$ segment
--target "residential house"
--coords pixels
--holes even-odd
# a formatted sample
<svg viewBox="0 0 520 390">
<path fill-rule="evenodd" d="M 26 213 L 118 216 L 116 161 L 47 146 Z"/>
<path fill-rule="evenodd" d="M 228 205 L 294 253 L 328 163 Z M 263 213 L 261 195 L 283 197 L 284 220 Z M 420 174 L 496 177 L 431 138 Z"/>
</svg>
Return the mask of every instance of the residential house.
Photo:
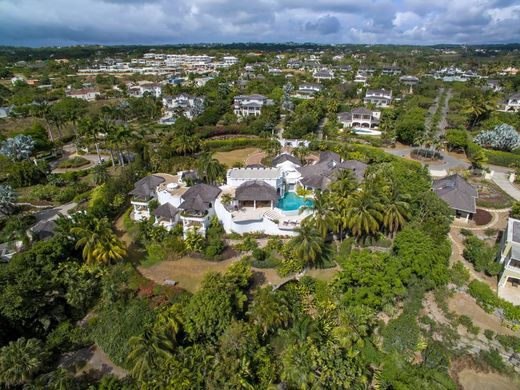
<svg viewBox="0 0 520 390">
<path fill-rule="evenodd" d="M 502 110 L 508 112 L 520 112 L 520 93 L 515 93 L 511 95 L 510 95 L 502 105 Z"/>
<path fill-rule="evenodd" d="M 392 90 L 379 89 L 377 90 L 367 90 L 364 100 L 365 103 L 371 103 L 379 107 L 387 107 L 391 104 L 392 100 Z"/>
<path fill-rule="evenodd" d="M 322 91 L 323 90 L 323 86 L 322 84 L 314 83 L 303 83 L 298 86 L 298 90 L 296 92 L 293 96 L 297 98 L 304 99 L 310 99 L 314 97 L 314 95 Z"/>
<path fill-rule="evenodd" d="M 404 75 L 399 78 L 399 80 L 402 84 L 413 87 L 414 86 L 419 82 L 419 78 L 415 76 L 408 75 Z"/>
<path fill-rule="evenodd" d="M 214 207 L 215 201 L 222 190 L 218 187 L 202 183 L 199 183 L 189 188 L 185 193 L 181 195 L 182 202 L 178 207 L 181 211 L 180 218 L 183 225 L 184 238 L 190 230 L 194 230 L 205 237 L 207 228 L 209 227 L 211 217 L 215 214 Z"/>
<path fill-rule="evenodd" d="M 458 174 L 454 174 L 444 178 L 435 180 L 433 182 L 433 191 L 454 210 L 457 218 L 463 218 L 467 223 L 469 219 L 472 219 L 476 212 L 476 200 L 478 196 L 476 188 L 467 182 L 463 177 Z"/>
<path fill-rule="evenodd" d="M 313 74 L 314 79 L 315 79 L 319 82 L 323 80 L 332 80 L 334 77 L 334 73 L 331 71 L 327 69 L 320 69 L 322 70 L 315 71 Z"/>
<path fill-rule="evenodd" d="M 273 105 L 273 100 L 269 99 L 262 95 L 240 95 L 234 97 L 234 112 L 236 116 L 242 117 L 246 117 L 251 115 L 258 116 L 261 114 L 262 107 L 266 105 Z"/>
<path fill-rule="evenodd" d="M 499 81 L 498 80 L 488 79 L 486 83 L 485 89 L 490 90 L 494 92 L 499 92 L 503 89 L 502 88 Z"/>
<path fill-rule="evenodd" d="M 100 92 L 99 92 L 93 88 L 84 88 L 80 89 L 67 89 L 65 92 L 66 96 L 68 97 L 80 99 L 88 101 L 92 101 L 96 99 L 96 97 L 100 95 Z"/>
<path fill-rule="evenodd" d="M 162 98 L 163 106 L 164 109 L 173 116 L 178 112 L 182 112 L 185 117 L 191 120 L 204 112 L 204 97 L 195 96 L 184 93 L 176 96 L 166 96 Z"/>
<path fill-rule="evenodd" d="M 222 61 L 225 65 L 230 66 L 234 65 L 238 63 L 238 58 L 234 56 L 224 56 L 222 59 Z"/>
<path fill-rule="evenodd" d="M 368 77 L 369 76 L 365 73 L 360 71 L 358 71 L 354 79 L 355 84 L 356 83 L 359 83 L 365 86 L 367 85 Z"/>
<path fill-rule="evenodd" d="M 500 275 L 497 292 L 498 296 L 516 305 L 520 305 L 520 219 L 509 218 L 505 232 L 503 232 L 500 244 L 500 249 L 497 260 L 503 265 L 503 269 Z"/>
<path fill-rule="evenodd" d="M 382 75 L 393 76 L 400 75 L 402 72 L 401 68 L 400 68 L 396 66 L 388 66 L 382 68 L 381 73 Z"/>
<path fill-rule="evenodd" d="M 344 128 L 356 127 L 363 128 L 370 128 L 375 129 L 379 126 L 381 111 L 375 111 L 365 108 L 356 108 L 349 112 L 343 112 L 338 114 L 337 117 L 338 121 L 342 124 Z"/>
<path fill-rule="evenodd" d="M 136 97 L 142 97 L 146 94 L 153 96 L 151 97 L 159 98 L 162 93 L 162 85 L 158 83 L 150 83 L 146 82 L 136 85 L 132 85 L 132 84 L 128 86 L 128 95 Z"/>
</svg>

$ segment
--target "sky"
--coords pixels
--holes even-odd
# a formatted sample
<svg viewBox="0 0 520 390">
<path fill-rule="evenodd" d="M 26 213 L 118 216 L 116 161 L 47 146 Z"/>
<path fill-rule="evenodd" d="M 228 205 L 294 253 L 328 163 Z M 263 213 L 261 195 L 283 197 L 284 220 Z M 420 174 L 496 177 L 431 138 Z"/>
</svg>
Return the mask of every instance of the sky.
<svg viewBox="0 0 520 390">
<path fill-rule="evenodd" d="M 467 44 L 492 43 L 520 43 L 520 1 L 492 0 L 241 0 L 0 0 L 0 45 L 29 46 L 60 46 L 82 44 L 153 44 L 258 42 L 290 42 L 392 44 L 415 44 L 422 45 L 442 43 Z"/>
</svg>

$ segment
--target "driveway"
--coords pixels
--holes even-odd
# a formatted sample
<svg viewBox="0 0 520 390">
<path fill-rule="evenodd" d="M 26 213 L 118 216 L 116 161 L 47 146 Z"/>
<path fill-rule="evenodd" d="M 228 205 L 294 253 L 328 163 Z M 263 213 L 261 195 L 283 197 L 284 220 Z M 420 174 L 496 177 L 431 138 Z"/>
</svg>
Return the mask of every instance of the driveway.
<svg viewBox="0 0 520 390">
<path fill-rule="evenodd" d="M 428 164 L 421 162 L 421 164 L 429 166 L 430 170 L 448 170 L 457 168 L 468 169 L 470 165 L 466 162 L 462 160 L 456 158 L 441 151 L 436 151 L 443 156 L 443 160 L 438 164 Z M 408 147 L 403 149 L 397 149 L 385 148 L 384 151 L 390 154 L 405 158 L 409 158 L 409 156 L 412 150 L 417 148 Z M 412 161 L 417 161 L 416 159 Z"/>
<path fill-rule="evenodd" d="M 78 204 L 74 202 L 71 202 L 66 204 L 58 206 L 48 209 L 40 211 L 35 214 L 36 219 L 38 222 L 43 221 L 47 221 L 56 220 L 59 216 L 59 214 L 68 215 L 71 210 L 75 208 Z"/>
<path fill-rule="evenodd" d="M 495 171 L 492 177 L 492 181 L 496 183 L 501 189 L 509 195 L 516 200 L 520 200 L 520 191 L 513 184 L 509 182 L 508 177 L 508 173 L 505 172 Z"/>
</svg>

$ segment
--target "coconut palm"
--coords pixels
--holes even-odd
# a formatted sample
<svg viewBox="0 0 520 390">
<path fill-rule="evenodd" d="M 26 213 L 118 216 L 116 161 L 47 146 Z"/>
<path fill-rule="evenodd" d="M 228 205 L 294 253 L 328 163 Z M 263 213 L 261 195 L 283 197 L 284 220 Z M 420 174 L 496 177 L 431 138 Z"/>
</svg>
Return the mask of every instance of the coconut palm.
<svg viewBox="0 0 520 390">
<path fill-rule="evenodd" d="M 43 368 L 47 355 L 41 341 L 37 339 L 26 339 L 22 337 L 8 344 L 0 349 L 0 382 L 8 387 L 20 386 L 28 381 Z"/>
<path fill-rule="evenodd" d="M 204 153 L 199 156 L 196 164 L 199 177 L 205 182 L 209 184 L 214 184 L 218 182 L 220 178 L 224 178 L 226 170 L 218 160 L 214 159 L 210 153 Z"/>
<path fill-rule="evenodd" d="M 108 180 L 109 176 L 108 171 L 106 165 L 102 164 L 99 164 L 94 167 L 92 171 L 93 171 L 93 178 L 94 182 L 96 185 L 100 185 L 104 183 Z"/>
<path fill-rule="evenodd" d="M 310 224 L 316 228 L 321 234 L 324 238 L 327 234 L 328 230 L 334 227 L 333 209 L 330 201 L 330 197 L 328 194 L 318 190 L 315 193 L 312 206 L 304 206 L 300 208 L 300 212 L 304 212 L 307 208 L 313 210 L 313 214 L 305 219 L 305 224 Z"/>
<path fill-rule="evenodd" d="M 78 132 L 80 136 L 84 138 L 88 143 L 92 142 L 94 143 L 99 163 L 101 163 L 101 156 L 99 150 L 98 140 L 97 136 L 98 132 L 98 128 L 97 123 L 90 118 L 85 118 L 79 122 L 78 128 Z"/>
<path fill-rule="evenodd" d="M 268 335 L 272 331 L 283 326 L 287 326 L 291 319 L 291 314 L 288 303 L 283 295 L 274 293 L 271 288 L 263 288 L 257 292 L 254 299 L 249 307 L 247 314 L 250 322 L 259 327 L 264 337 Z"/>
<path fill-rule="evenodd" d="M 383 219 L 383 206 L 379 200 L 366 189 L 364 189 L 351 195 L 348 202 L 346 213 L 346 218 L 347 226 L 358 239 L 363 236 L 367 236 L 376 233 L 379 229 L 380 223 Z"/>
<path fill-rule="evenodd" d="M 76 248 L 83 247 L 82 254 L 83 258 L 89 265 L 98 262 L 106 264 L 116 260 L 121 260 L 126 254 L 126 248 L 123 242 L 117 239 L 111 227 L 107 217 L 99 219 L 94 217 L 87 223 L 70 228 L 72 234 L 79 237 L 76 243 Z"/>
<path fill-rule="evenodd" d="M 299 234 L 293 238 L 292 241 L 293 252 L 296 257 L 304 260 L 307 265 L 321 266 L 325 252 L 325 245 L 323 236 L 319 230 L 314 227 L 309 223 L 305 223 L 294 230 Z"/>
<path fill-rule="evenodd" d="M 390 234 L 393 235 L 401 228 L 408 216 L 410 205 L 409 206 L 410 195 L 400 193 L 396 187 L 392 185 L 391 192 L 386 203 L 383 215 L 383 224 Z"/>
<path fill-rule="evenodd" d="M 146 329 L 142 335 L 130 338 L 129 343 L 132 349 L 128 356 L 128 360 L 131 362 L 132 366 L 131 372 L 138 381 L 141 381 L 150 370 L 160 367 L 160 363 L 169 358 L 171 358 L 174 348 L 170 341 L 157 335 L 152 329 Z"/>
</svg>

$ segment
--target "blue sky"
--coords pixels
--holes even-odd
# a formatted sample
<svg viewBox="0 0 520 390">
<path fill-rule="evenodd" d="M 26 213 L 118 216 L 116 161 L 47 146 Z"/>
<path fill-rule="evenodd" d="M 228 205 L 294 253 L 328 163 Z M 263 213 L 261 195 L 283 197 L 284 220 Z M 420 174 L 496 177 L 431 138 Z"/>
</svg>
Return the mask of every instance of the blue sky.
<svg viewBox="0 0 520 390">
<path fill-rule="evenodd" d="M 0 45 L 46 46 L 51 45 L 71 45 L 85 43 L 110 44 L 163 44 L 213 42 L 288 42 L 429 44 L 442 43 L 501 43 L 520 42 L 520 1 L 490 0 L 401 0 L 397 1 L 383 0 L 0 0 Z"/>
</svg>

